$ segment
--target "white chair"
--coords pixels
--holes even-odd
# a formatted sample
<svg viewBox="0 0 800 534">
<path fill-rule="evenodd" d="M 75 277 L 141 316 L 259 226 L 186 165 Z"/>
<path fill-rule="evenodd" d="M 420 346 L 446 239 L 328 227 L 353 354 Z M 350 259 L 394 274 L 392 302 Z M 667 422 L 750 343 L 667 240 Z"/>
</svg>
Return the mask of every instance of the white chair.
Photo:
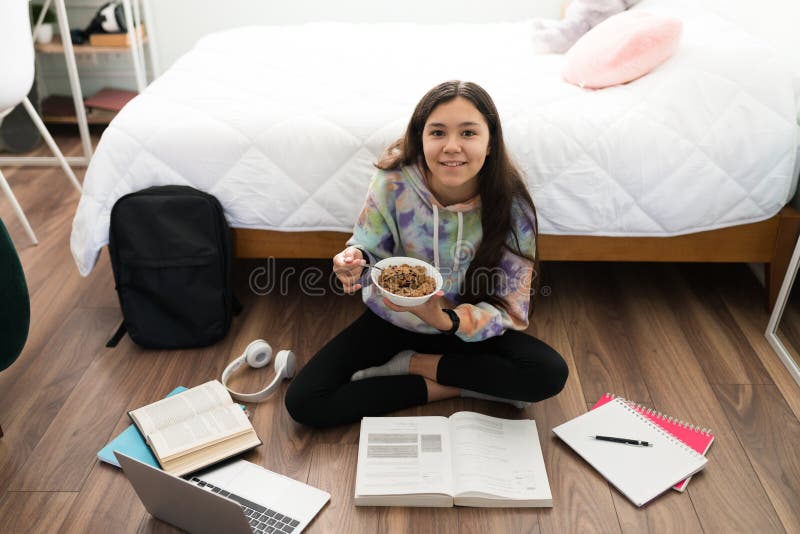
<svg viewBox="0 0 800 534">
<path fill-rule="evenodd" d="M 81 185 L 58 147 L 39 116 L 27 97 L 34 81 L 34 52 L 29 15 L 28 0 L 0 0 L 0 119 L 12 111 L 18 104 L 22 104 L 41 133 L 48 145 L 60 162 L 62 167 L 74 186 L 80 193 Z M 7 196 L 33 243 L 38 244 L 36 236 L 2 172 L 0 172 L 0 187 Z"/>
</svg>

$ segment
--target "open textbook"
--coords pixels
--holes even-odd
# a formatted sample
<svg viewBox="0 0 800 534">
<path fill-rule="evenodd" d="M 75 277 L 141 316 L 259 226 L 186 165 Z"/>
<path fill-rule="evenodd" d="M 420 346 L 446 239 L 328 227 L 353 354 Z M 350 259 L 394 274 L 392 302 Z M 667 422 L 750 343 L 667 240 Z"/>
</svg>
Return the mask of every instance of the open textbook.
<svg viewBox="0 0 800 534">
<path fill-rule="evenodd" d="M 470 412 L 457 412 L 448 418 L 434 416 L 412 417 L 364 417 L 361 423 L 355 494 L 355 505 L 384 506 L 449 507 L 455 505 L 481 507 L 551 507 L 552 499 L 535 421 L 501 419 Z"/>
<path fill-rule="evenodd" d="M 214 380 L 129 412 L 131 418 L 143 436 L 164 471 L 179 476 L 202 468 L 262 444 L 251 423 L 239 405 L 234 403 L 226 388 L 218 381 Z"/>
</svg>

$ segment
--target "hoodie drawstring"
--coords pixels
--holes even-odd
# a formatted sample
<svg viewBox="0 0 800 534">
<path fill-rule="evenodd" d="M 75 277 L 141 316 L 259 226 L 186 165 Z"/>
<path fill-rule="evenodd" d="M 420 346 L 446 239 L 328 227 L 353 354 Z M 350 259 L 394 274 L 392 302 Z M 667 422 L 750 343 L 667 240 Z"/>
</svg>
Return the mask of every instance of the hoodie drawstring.
<svg viewBox="0 0 800 534">
<path fill-rule="evenodd" d="M 439 229 L 439 217 L 437 205 L 433 203 L 433 243 L 434 265 L 438 271 L 439 269 L 439 245 L 438 241 Z M 463 235 L 463 212 L 457 212 L 458 224 L 456 244 L 454 255 L 454 271 L 456 275 L 458 274 L 460 265 L 460 257 L 461 243 Z"/>
<path fill-rule="evenodd" d="M 459 265 L 463 227 L 463 215 L 461 211 L 457 212 L 458 222 L 457 238 L 456 243 L 456 247 L 454 253 L 454 271 L 457 277 L 459 270 Z"/>
<path fill-rule="evenodd" d="M 433 204 L 433 213 L 434 217 L 433 224 L 433 239 L 434 265 L 437 270 L 439 270 L 439 262 L 438 239 L 438 228 L 439 224 L 438 215 L 438 209 L 436 205 L 437 204 Z"/>
</svg>

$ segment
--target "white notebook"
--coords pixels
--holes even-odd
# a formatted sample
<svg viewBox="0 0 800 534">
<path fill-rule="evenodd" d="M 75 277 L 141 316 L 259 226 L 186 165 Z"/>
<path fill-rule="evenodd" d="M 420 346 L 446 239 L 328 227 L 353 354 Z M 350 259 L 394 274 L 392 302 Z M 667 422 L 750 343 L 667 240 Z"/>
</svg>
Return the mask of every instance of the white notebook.
<svg viewBox="0 0 800 534">
<path fill-rule="evenodd" d="M 582 457 L 637 506 L 641 506 L 668 489 L 674 484 L 703 469 L 707 463 L 707 458 L 691 449 L 632 408 L 620 397 L 608 403 L 554 428 L 553 432 Z M 653 446 L 640 446 L 597 440 L 596 435 L 618 437 L 646 441 Z"/>
</svg>

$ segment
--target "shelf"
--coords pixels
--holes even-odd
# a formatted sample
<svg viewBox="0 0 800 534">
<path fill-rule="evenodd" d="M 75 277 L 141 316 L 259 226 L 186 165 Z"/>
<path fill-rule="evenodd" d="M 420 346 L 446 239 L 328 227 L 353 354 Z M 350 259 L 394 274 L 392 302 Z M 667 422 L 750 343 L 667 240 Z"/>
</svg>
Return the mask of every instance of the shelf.
<svg viewBox="0 0 800 534">
<path fill-rule="evenodd" d="M 85 44 L 81 45 L 72 45 L 76 55 L 81 54 L 114 53 L 121 53 L 130 51 L 130 46 L 95 46 Z M 35 45 L 36 51 L 47 54 L 63 54 L 64 50 L 60 36 L 54 36 L 52 42 L 45 44 L 38 43 Z M 142 39 L 143 44 L 148 43 L 146 34 Z"/>
<path fill-rule="evenodd" d="M 94 109 L 87 109 L 86 111 L 88 124 L 93 125 L 106 125 L 110 123 L 113 118 L 117 115 L 117 112 L 108 110 Z M 54 124 L 77 124 L 77 116 L 64 116 L 44 115 L 42 118 L 45 123 Z"/>
</svg>

